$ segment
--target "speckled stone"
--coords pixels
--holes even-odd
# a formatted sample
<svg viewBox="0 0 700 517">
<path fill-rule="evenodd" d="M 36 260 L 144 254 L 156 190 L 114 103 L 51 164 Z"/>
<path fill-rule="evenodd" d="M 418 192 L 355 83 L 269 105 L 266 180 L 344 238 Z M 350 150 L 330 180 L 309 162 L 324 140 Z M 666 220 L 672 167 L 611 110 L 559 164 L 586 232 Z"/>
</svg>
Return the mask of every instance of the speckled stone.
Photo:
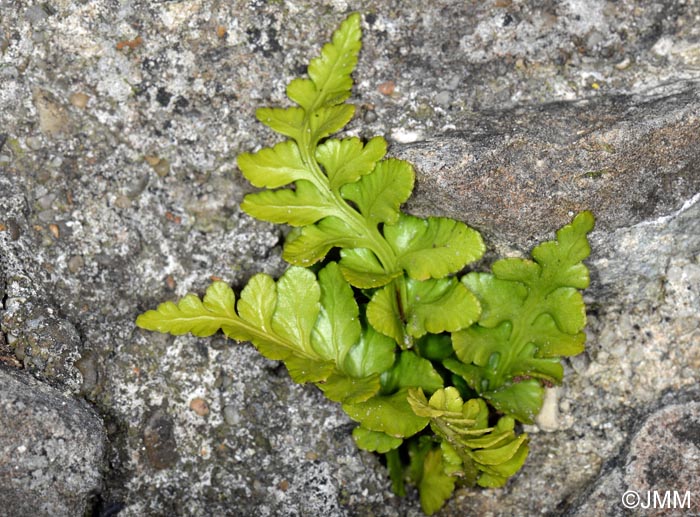
<svg viewBox="0 0 700 517">
<path fill-rule="evenodd" d="M 632 435 L 629 443 L 620 455 L 606 462 L 599 477 L 566 515 L 577 517 L 592 515 L 627 515 L 633 512 L 643 512 L 649 515 L 667 516 L 695 515 L 698 503 L 697 496 L 700 491 L 700 392 L 696 389 L 665 396 L 661 406 L 647 415 Z"/>
<path fill-rule="evenodd" d="M 523 470 L 503 490 L 459 490 L 442 512 L 442 516 L 555 514 L 572 510 L 600 483 L 604 464 L 621 456 L 645 415 L 663 396 L 699 382 L 698 259 L 697 109 L 699 4 L 672 0 L 603 0 L 459 2 L 348 1 L 344 0 L 268 2 L 195 0 L 184 2 L 30 1 L 0 0 L 0 235 L 1 335 L 32 344 L 61 330 L 69 349 L 39 346 L 48 367 L 32 368 L 33 375 L 89 400 L 106 423 L 110 462 L 103 474 L 98 513 L 121 509 L 120 517 L 151 515 L 421 515 L 415 491 L 402 500 L 392 495 L 384 467 L 375 456 L 357 450 L 351 438 L 352 421 L 313 388 L 293 385 L 279 365 L 223 338 L 168 337 L 135 329 L 136 314 L 189 292 L 202 293 L 213 276 L 240 288 L 256 272 L 281 275 L 280 247 L 284 230 L 249 219 L 238 207 L 250 187 L 236 169 L 235 155 L 277 141 L 253 116 L 259 106 L 284 104 L 285 84 L 299 75 L 347 12 L 362 8 L 364 37 L 353 97 L 358 110 L 347 135 L 387 135 L 391 154 L 415 158 L 418 180 L 410 210 L 431 215 L 452 214 L 479 227 L 499 253 L 519 254 L 550 234 L 574 209 L 594 208 L 600 220 L 592 241 L 588 352 L 569 362 L 545 429 L 531 429 L 531 454 Z M 17 309 L 29 314 L 52 314 L 49 327 L 31 324 Z M 188 407 L 193 398 L 206 399 L 210 412 L 203 418 Z M 0 449 L 16 451 L 19 435 L 1 435 Z M 619 495 L 602 495 L 611 509 Z M 24 492 L 22 505 L 39 500 Z M 3 350 L 19 351 L 6 338 Z"/>
<path fill-rule="evenodd" d="M 423 216 L 438 213 L 468 222 L 488 235 L 497 235 L 500 240 L 526 249 L 571 220 L 571 214 L 587 208 L 597 215 L 597 229 L 609 231 L 668 214 L 681 208 L 700 188 L 700 82 L 681 82 L 658 91 L 632 96 L 611 96 L 566 103 L 560 102 L 468 115 L 456 123 L 458 129 L 418 142 L 393 147 L 395 154 L 413 163 L 419 171 L 415 196 L 407 205 L 410 211 Z"/>
<path fill-rule="evenodd" d="M 106 466 L 106 436 L 100 417 L 85 401 L 77 400 L 35 379 L 27 373 L 0 364 L 0 481 L 2 488 L 0 492 L 0 512 L 4 515 L 33 515 L 38 517 L 63 515 L 78 516 L 91 509 L 101 488 L 102 474 Z"/>
</svg>

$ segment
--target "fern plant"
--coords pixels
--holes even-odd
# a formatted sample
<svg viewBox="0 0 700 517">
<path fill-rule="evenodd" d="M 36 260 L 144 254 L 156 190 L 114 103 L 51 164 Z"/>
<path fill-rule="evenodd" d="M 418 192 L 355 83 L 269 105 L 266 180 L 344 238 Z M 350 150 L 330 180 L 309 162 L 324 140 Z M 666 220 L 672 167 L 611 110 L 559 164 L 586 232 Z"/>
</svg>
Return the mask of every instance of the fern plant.
<svg viewBox="0 0 700 517">
<path fill-rule="evenodd" d="M 141 328 L 178 335 L 188 333 L 204 337 L 220 331 L 236 341 L 251 342 L 266 358 L 283 361 L 295 383 L 313 383 L 358 423 L 352 435 L 359 448 L 384 455 L 394 491 L 404 495 L 406 481 L 417 485 L 425 514 L 437 512 L 458 485 L 500 487 L 522 467 L 528 453 L 528 438 L 517 423 L 532 423 L 542 404 L 545 385 L 562 382 L 561 357 L 578 354 L 584 347 L 585 307 L 579 290 L 589 285 L 588 269 L 582 262 L 590 252 L 586 236 L 593 226 L 593 215 L 583 211 L 552 240 L 533 249 L 532 260 L 509 258 L 494 262 L 491 273 L 473 272 L 459 276 L 467 265 L 481 258 L 486 248 L 479 233 L 461 222 L 443 217 L 417 218 L 399 209 L 412 193 L 415 172 L 408 162 L 386 157 L 387 143 L 383 138 L 330 138 L 352 119 L 355 107 L 345 101 L 351 96 L 352 77 L 361 45 L 360 15 L 349 15 L 308 68 L 308 78 L 294 79 L 286 89 L 295 106 L 258 109 L 257 119 L 286 138 L 273 147 L 238 156 L 240 172 L 261 191 L 246 196 L 241 208 L 257 219 L 294 227 L 285 243 L 282 257 L 292 265 L 277 281 L 265 273 L 253 276 L 237 298 L 226 282 L 213 282 L 202 298 L 190 293 L 176 303 L 166 302 L 140 315 L 135 323 Z M 337 249 L 336 260 L 327 259 L 330 250 Z"/>
</svg>

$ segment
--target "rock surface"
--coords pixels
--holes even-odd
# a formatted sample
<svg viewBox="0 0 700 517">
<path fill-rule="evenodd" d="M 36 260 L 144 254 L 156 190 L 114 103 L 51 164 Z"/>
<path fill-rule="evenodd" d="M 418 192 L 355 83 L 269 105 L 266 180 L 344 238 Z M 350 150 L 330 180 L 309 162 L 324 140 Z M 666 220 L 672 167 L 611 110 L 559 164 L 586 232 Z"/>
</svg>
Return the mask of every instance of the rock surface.
<svg viewBox="0 0 700 517">
<path fill-rule="evenodd" d="M 190 291 L 201 293 L 214 276 L 240 287 L 254 272 L 282 273 L 280 229 L 250 220 L 237 207 L 249 187 L 236 171 L 235 156 L 275 140 L 254 118 L 255 107 L 283 103 L 285 84 L 300 72 L 355 2 L 217 2 L 208 0 L 156 3 L 60 0 L 41 2 L 0 0 L 0 359 L 95 405 L 109 439 L 108 464 L 100 489 L 92 467 L 80 471 L 83 498 L 70 504 L 94 504 L 97 514 L 141 515 L 421 515 L 415 494 L 394 498 L 379 460 L 356 449 L 350 436 L 351 420 L 313 388 L 292 385 L 285 372 L 246 345 L 233 345 L 220 338 L 169 337 L 138 331 L 132 323 L 139 312 Z M 502 490 L 460 490 L 441 515 L 586 514 L 588 509 L 615 516 L 622 511 L 619 489 L 648 489 L 621 469 L 635 456 L 652 458 L 659 473 L 678 464 L 678 454 L 666 454 L 645 438 L 657 420 L 696 413 L 697 393 L 686 388 L 700 381 L 700 228 L 698 98 L 700 75 L 700 5 L 693 1 L 605 0 L 454 2 L 445 0 L 414 5 L 396 1 L 362 2 L 364 45 L 356 76 L 355 101 L 359 108 L 348 134 L 388 136 L 391 153 L 413 160 L 419 180 L 408 209 L 421 214 L 450 215 L 476 225 L 499 254 L 522 254 L 582 208 L 594 209 L 600 223 L 592 236 L 588 351 L 568 362 L 564 385 L 550 395 L 547 421 L 532 429 L 531 455 L 523 471 Z M 36 492 L 0 492 L 0 503 L 20 497 L 27 514 L 43 514 Z M 0 450 L 16 451 L 22 436 L 0 433 Z M 25 407 L 41 430 L 43 405 Z M 684 443 L 692 460 L 693 424 L 687 424 Z M 65 440 L 84 440 L 79 428 L 67 427 Z M 26 397 L 51 388 L 25 383 Z M 667 483 L 659 476 L 648 488 L 665 491 Z M 62 501 L 58 482 L 49 497 Z"/>
<path fill-rule="evenodd" d="M 35 379 L 30 374 L 0 364 L 0 474 L 2 515 L 79 516 L 92 509 L 102 488 L 102 476 L 105 469 L 106 436 L 99 416 L 83 401 L 78 401 Z"/>
<path fill-rule="evenodd" d="M 568 514 L 572 516 L 603 515 L 625 515 L 625 510 L 644 511 L 650 515 L 691 515 L 697 507 L 697 494 L 700 489 L 700 393 L 696 390 L 678 393 L 664 397 L 662 406 L 647 417 L 620 455 L 607 461 L 602 470 L 600 476 L 580 498 Z M 620 499 L 619 509 L 611 512 L 609 500 Z"/>
<path fill-rule="evenodd" d="M 608 231 L 658 217 L 677 210 L 700 189 L 700 82 L 681 83 L 641 96 L 614 95 L 575 102 L 560 102 L 480 113 L 460 119 L 457 125 L 468 129 L 448 132 L 428 140 L 396 147 L 396 155 L 415 164 L 420 172 L 415 197 L 408 204 L 408 210 L 424 216 L 440 211 L 451 217 L 467 221 L 484 232 L 523 247 L 529 247 L 543 236 L 569 222 L 573 213 L 589 208 L 597 215 L 597 229 Z"/>
</svg>

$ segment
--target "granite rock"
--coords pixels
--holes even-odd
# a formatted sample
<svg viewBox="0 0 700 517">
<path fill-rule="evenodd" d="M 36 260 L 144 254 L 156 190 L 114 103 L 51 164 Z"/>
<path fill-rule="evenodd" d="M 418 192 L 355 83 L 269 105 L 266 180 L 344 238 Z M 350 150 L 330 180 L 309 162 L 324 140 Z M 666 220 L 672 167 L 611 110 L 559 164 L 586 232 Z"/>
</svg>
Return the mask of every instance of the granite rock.
<svg viewBox="0 0 700 517">
<path fill-rule="evenodd" d="M 0 492 L 0 513 L 10 516 L 30 515 L 50 517 L 58 515 L 79 516 L 91 511 L 101 491 L 103 473 L 106 468 L 106 436 L 100 417 L 85 401 L 77 400 L 37 380 L 28 373 L 0 364 L 0 481 L 2 485 Z"/>
<path fill-rule="evenodd" d="M 28 259 L 36 254 L 37 240 L 30 230 L 27 215 L 30 211 L 22 191 L 5 176 L 0 176 L 0 188 L 4 195 L 0 197 L 0 213 L 4 214 L 7 230 L 0 233 L 3 251 L 0 255 L 0 268 L 3 278 L 2 309 L 0 313 L 0 326 L 5 344 L 13 349 L 15 357 L 25 369 L 66 389 L 78 393 L 82 381 L 80 373 L 74 363 L 79 360 L 82 347 L 80 336 L 71 322 L 63 318 L 55 306 L 47 301 L 46 293 L 40 291 L 50 283 L 50 271 L 41 267 L 40 261 Z"/>
<path fill-rule="evenodd" d="M 565 515 L 573 516 L 600 515 L 620 516 L 642 511 L 649 515 L 691 515 L 697 507 L 697 495 L 700 489 L 700 394 L 696 389 L 669 394 L 661 399 L 660 406 L 650 413 L 633 433 L 629 442 L 619 455 L 607 461 L 601 470 L 600 476 L 572 506 L 572 510 Z"/>
<path fill-rule="evenodd" d="M 585 495 L 604 485 L 610 462 L 624 456 L 651 407 L 698 382 L 700 211 L 698 200 L 698 3 L 669 0 L 602 0 L 458 2 L 328 1 L 265 2 L 193 0 L 166 3 L 0 0 L 0 275 L 1 359 L 92 403 L 104 422 L 109 458 L 94 511 L 121 515 L 421 515 L 415 492 L 403 499 L 392 496 L 384 468 L 375 456 L 358 451 L 350 438 L 351 420 L 313 388 L 293 385 L 279 365 L 222 338 L 167 337 L 135 329 L 136 314 L 191 291 L 202 293 L 213 276 L 240 288 L 255 273 L 281 274 L 281 229 L 250 220 L 238 207 L 249 187 L 236 170 L 235 155 L 276 141 L 253 117 L 256 107 L 284 103 L 285 84 L 300 73 L 340 20 L 352 9 L 362 8 L 364 37 L 354 97 L 358 109 L 347 135 L 387 135 L 391 153 L 415 160 L 419 182 L 408 209 L 426 215 L 452 215 L 478 227 L 497 254 L 522 254 L 581 208 L 593 208 L 600 222 L 592 238 L 588 352 L 567 362 L 565 384 L 549 395 L 548 422 L 532 429 L 532 453 L 523 471 L 502 490 L 459 490 L 442 515 L 554 514 L 586 508 Z M 1 449 L 15 451 L 21 437 L 2 434 Z M 39 500 L 24 497 L 27 513 L 41 513 Z M 621 497 L 613 492 L 602 496 L 610 510 Z M 26 407 L 41 422 L 41 405 Z M 86 472 L 85 485 L 98 486 Z"/>
<path fill-rule="evenodd" d="M 413 163 L 419 172 L 415 196 L 408 204 L 408 210 L 422 216 L 438 212 L 468 222 L 488 235 L 497 235 L 503 241 L 526 248 L 569 221 L 573 213 L 588 209 L 596 214 L 598 230 L 609 231 L 659 217 L 677 210 L 700 189 L 700 83 L 680 82 L 643 95 L 614 95 L 575 102 L 560 102 L 478 113 L 459 121 L 460 132 L 452 130 L 429 140 L 394 146 L 396 155 Z"/>
</svg>

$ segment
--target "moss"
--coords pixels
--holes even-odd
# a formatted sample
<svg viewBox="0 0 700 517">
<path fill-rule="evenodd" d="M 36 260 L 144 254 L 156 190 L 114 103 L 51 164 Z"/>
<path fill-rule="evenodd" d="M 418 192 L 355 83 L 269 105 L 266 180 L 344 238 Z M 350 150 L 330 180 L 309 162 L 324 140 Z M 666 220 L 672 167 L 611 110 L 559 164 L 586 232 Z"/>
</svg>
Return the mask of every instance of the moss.
<svg viewBox="0 0 700 517">
<path fill-rule="evenodd" d="M 593 179 L 597 179 L 612 172 L 610 169 L 604 169 L 595 170 L 591 171 L 587 171 L 579 177 L 583 177 Z"/>
</svg>

